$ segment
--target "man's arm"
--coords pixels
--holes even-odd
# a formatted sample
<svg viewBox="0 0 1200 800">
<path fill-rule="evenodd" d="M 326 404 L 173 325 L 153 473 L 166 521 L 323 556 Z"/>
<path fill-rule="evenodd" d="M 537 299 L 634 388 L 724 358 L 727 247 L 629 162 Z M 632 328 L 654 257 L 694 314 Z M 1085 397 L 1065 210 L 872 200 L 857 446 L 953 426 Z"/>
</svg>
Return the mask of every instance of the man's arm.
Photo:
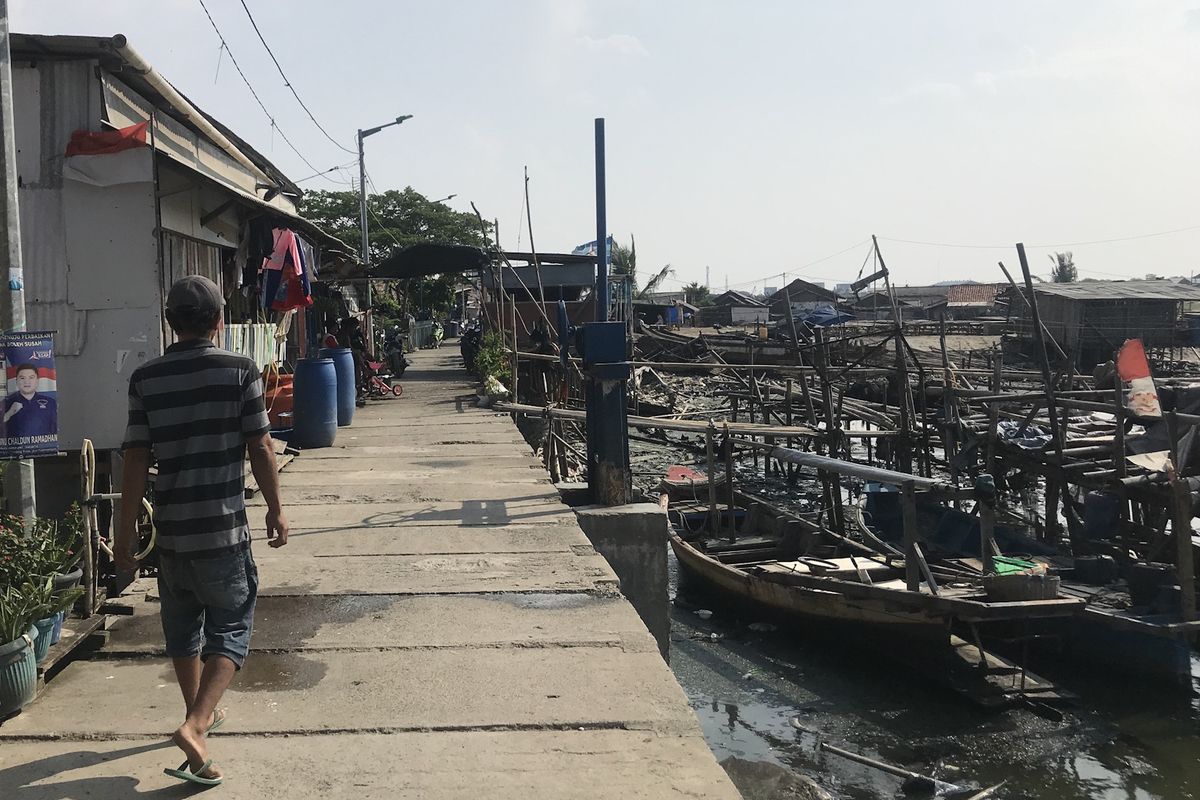
<svg viewBox="0 0 1200 800">
<path fill-rule="evenodd" d="M 278 472 L 272 440 L 268 432 L 247 439 L 247 446 L 253 474 L 268 508 L 266 519 L 267 537 L 271 547 L 280 547 L 286 544 L 289 526 L 281 505 Z"/>
<path fill-rule="evenodd" d="M 118 571 L 122 573 L 136 572 L 138 565 L 134 556 L 137 543 L 137 523 L 146 489 L 151 458 L 151 450 L 145 447 L 129 447 L 124 450 L 120 523 L 115 533 L 114 550 L 114 558 Z"/>
</svg>

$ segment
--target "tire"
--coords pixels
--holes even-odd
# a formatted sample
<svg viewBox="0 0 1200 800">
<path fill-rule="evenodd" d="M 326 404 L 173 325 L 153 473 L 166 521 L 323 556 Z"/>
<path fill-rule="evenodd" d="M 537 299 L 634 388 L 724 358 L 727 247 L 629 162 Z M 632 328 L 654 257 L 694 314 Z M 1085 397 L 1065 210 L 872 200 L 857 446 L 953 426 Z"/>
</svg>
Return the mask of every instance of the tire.
<svg viewBox="0 0 1200 800">
<path fill-rule="evenodd" d="M 396 383 L 392 388 L 392 392 L 394 396 L 398 398 L 402 396 L 404 391 L 402 385 Z"/>
</svg>

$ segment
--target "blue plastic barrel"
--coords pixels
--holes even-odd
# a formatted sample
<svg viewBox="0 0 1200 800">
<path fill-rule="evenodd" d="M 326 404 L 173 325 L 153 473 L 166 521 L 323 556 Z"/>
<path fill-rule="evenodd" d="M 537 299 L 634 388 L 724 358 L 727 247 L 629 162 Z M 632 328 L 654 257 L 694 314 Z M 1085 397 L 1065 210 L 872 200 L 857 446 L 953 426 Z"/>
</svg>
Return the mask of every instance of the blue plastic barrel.
<svg viewBox="0 0 1200 800">
<path fill-rule="evenodd" d="M 351 426 L 356 406 L 355 366 L 350 348 L 323 348 L 318 352 L 319 357 L 332 359 L 335 367 L 337 383 L 337 423 L 339 427 Z"/>
<path fill-rule="evenodd" d="M 337 427 L 337 378 L 333 358 L 310 358 L 297 360 L 294 377 L 293 433 L 290 441 L 305 448 L 329 447 L 334 443 Z"/>
</svg>

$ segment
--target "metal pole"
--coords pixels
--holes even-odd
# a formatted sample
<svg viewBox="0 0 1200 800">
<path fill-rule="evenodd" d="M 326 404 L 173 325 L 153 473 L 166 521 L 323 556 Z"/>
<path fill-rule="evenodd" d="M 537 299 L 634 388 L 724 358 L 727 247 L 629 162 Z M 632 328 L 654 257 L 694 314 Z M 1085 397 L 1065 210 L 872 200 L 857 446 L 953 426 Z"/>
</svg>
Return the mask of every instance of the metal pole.
<svg viewBox="0 0 1200 800">
<path fill-rule="evenodd" d="M 0 254 L 7 262 L 4 266 L 7 280 L 0 282 L 0 290 L 7 293 L 7 303 L 0 303 L 0 323 L 5 331 L 17 332 L 26 330 L 22 253 L 20 235 L 13 99 L 8 7 L 7 0 L 0 0 L 0 102 L 0 164 L 3 168 L 4 190 L 0 198 L 3 208 L 3 222 L 0 226 L 0 235 L 5 239 L 0 246 Z M 13 463 L 7 471 L 5 496 L 10 500 L 10 510 L 14 509 L 12 501 L 17 500 L 16 508 L 25 517 L 28 530 L 36 513 L 34 467 L 33 460 L 25 459 Z"/>
<path fill-rule="evenodd" d="M 370 266 L 370 256 L 368 234 L 368 214 L 364 146 L 364 138 L 362 129 L 358 129 L 357 134 L 359 173 L 360 208 L 360 257 L 365 269 Z M 367 280 L 367 302 L 369 307 L 371 301 L 371 281 Z"/>
<path fill-rule="evenodd" d="M 366 182 L 363 129 L 358 129 L 357 134 L 359 169 L 360 210 L 361 256 L 364 270 L 367 275 L 366 286 L 365 333 L 368 342 L 374 343 L 373 315 L 371 311 L 373 303 L 373 282 L 370 278 L 370 258 L 368 224 L 368 204 Z"/>
<path fill-rule="evenodd" d="M 603 118 L 595 118 L 595 154 L 597 265 L 596 278 L 596 321 L 603 322 L 608 320 L 609 291 L 608 286 L 608 261 L 606 205 L 605 156 L 605 131 Z"/>
</svg>

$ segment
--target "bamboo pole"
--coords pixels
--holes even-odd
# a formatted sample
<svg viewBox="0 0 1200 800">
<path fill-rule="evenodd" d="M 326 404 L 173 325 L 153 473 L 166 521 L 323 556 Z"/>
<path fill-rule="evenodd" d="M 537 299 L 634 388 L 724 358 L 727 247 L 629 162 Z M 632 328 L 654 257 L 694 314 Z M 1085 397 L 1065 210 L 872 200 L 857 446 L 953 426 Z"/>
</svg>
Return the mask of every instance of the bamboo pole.
<svg viewBox="0 0 1200 800">
<path fill-rule="evenodd" d="M 715 475 L 714 430 L 716 425 L 710 420 L 706 430 L 706 446 L 708 481 L 709 511 L 708 525 L 709 530 L 715 533 L 719 530 L 719 518 L 717 514 L 717 505 Z"/>
<path fill-rule="evenodd" d="M 729 429 L 729 425 L 727 421 L 724 426 L 725 452 L 725 469 L 727 485 L 729 520 L 729 540 L 732 544 L 736 539 L 736 526 L 734 517 L 735 497 L 734 474 L 733 443 Z"/>
<path fill-rule="evenodd" d="M 586 412 L 581 409 L 560 408 L 514 403 L 496 403 L 495 408 L 499 411 L 579 421 L 586 420 Z M 702 434 L 706 428 L 707 422 L 696 420 L 672 420 L 655 417 L 644 417 L 632 415 L 628 418 L 630 428 L 657 429 Z M 808 427 L 795 426 L 770 428 L 762 425 L 745 423 L 732 423 L 731 430 L 734 434 L 746 436 L 763 436 L 769 433 L 776 436 L 811 437 L 824 437 L 824 432 Z M 894 438 L 900 436 L 900 431 L 888 430 L 879 431 L 845 430 L 840 435 L 850 438 Z"/>
<path fill-rule="evenodd" d="M 520 402 L 520 397 L 518 388 L 519 384 L 519 352 L 516 322 L 517 318 L 516 309 L 516 302 L 510 303 L 511 319 L 512 343 L 512 396 L 515 402 Z"/>
<path fill-rule="evenodd" d="M 1176 544 L 1177 573 L 1181 589 L 1183 618 L 1191 621 L 1196 615 L 1196 595 L 1191 524 L 1192 516 L 1191 495 L 1186 482 L 1180 473 L 1182 469 L 1179 456 L 1178 424 L 1174 417 L 1176 412 L 1171 411 L 1167 419 L 1171 448 L 1171 464 L 1168 468 L 1168 477 L 1171 486 L 1172 500 L 1172 530 Z"/>
<path fill-rule="evenodd" d="M 901 484 L 902 501 L 903 531 L 906 577 L 906 588 L 910 591 L 919 591 L 921 577 L 918 561 L 918 527 L 914 488 L 913 481 L 906 481 Z"/>
</svg>

